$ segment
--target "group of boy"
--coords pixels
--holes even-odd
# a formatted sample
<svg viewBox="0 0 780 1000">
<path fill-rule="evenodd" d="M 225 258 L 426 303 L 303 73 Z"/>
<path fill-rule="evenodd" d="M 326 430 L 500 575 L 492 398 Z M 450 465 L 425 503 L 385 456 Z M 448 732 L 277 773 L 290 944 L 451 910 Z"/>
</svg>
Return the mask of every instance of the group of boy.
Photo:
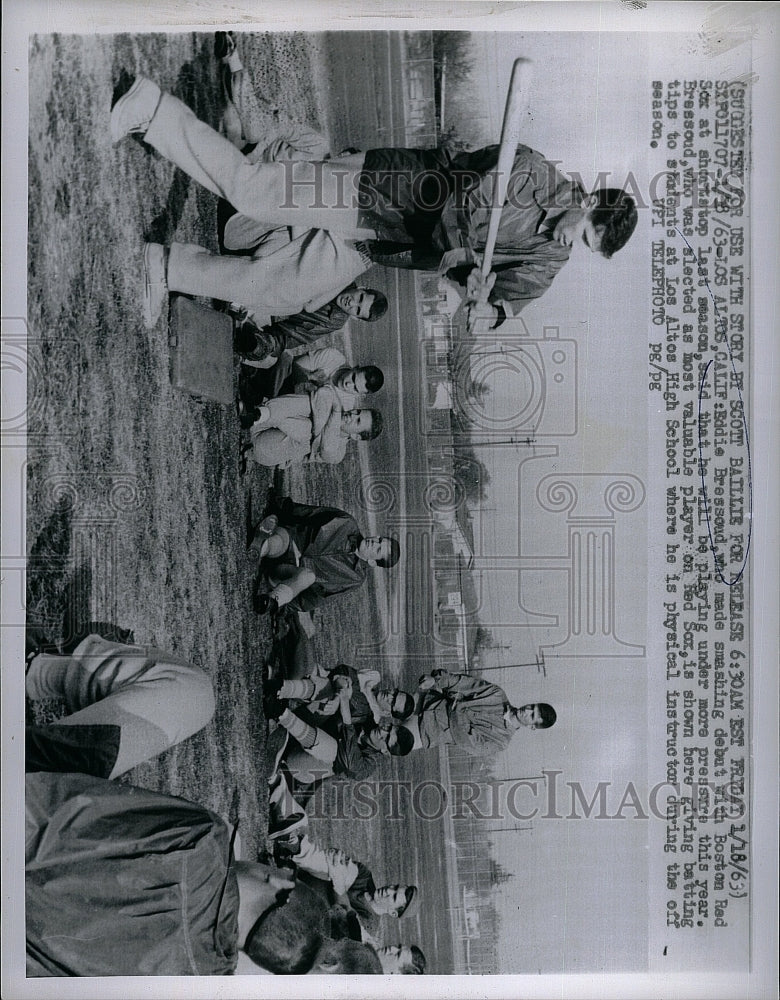
<svg viewBox="0 0 780 1000">
<path fill-rule="evenodd" d="M 29 699 L 63 699 L 70 714 L 48 725 L 27 727 L 26 841 L 28 974 L 33 975 L 223 974 L 273 964 L 264 918 L 287 905 L 294 882 L 281 869 L 258 862 L 235 862 L 227 825 L 211 811 L 179 799 L 118 783 L 114 779 L 199 731 L 210 720 L 216 703 L 209 675 L 174 654 L 89 633 L 66 655 L 34 634 L 28 640 L 25 689 Z M 339 666 L 326 675 L 283 681 L 265 695 L 270 714 L 293 739 L 298 752 L 328 773 L 357 778 L 369 774 L 383 755 L 454 742 L 479 755 L 505 746 L 519 727 L 546 728 L 555 722 L 554 710 L 544 704 L 513 708 L 500 688 L 481 679 L 435 671 L 421 680 L 417 694 L 379 687 L 379 674 Z M 370 945 L 364 956 L 376 956 L 383 972 L 422 973 L 426 960 L 417 946 L 377 947 L 377 917 L 410 915 L 420 896 L 415 885 L 376 886 L 369 870 L 335 849 L 321 850 L 304 832 L 290 840 L 295 828 L 288 805 L 279 812 L 287 850 L 279 860 L 292 864 L 298 882 L 316 888 L 321 900 L 344 907 L 346 929 L 341 936 Z M 317 954 L 334 959 L 329 936 L 317 934 Z M 287 771 L 296 769 L 295 751 L 277 756 Z M 345 971 L 338 961 L 328 970 L 312 959 L 310 971 Z M 271 792 L 272 806 L 293 799 Z M 174 898 L 188 900 L 186 908 L 171 905 Z M 319 725 L 304 721 L 305 708 Z M 136 933 L 143 915 L 143 935 Z"/>
<path fill-rule="evenodd" d="M 458 284 L 468 309 L 469 324 L 496 328 L 547 290 L 577 243 L 608 258 L 625 245 L 637 223 L 635 201 L 622 190 L 603 187 L 589 194 L 534 150 L 518 145 L 500 218 L 492 273 L 484 277 L 479 265 L 490 219 L 498 153 L 496 146 L 454 156 L 440 148 L 424 150 L 381 148 L 336 157 L 304 152 L 256 156 L 200 121 L 187 106 L 145 77 L 137 77 L 111 108 L 111 136 L 116 143 L 132 133 L 220 198 L 222 256 L 196 246 L 147 244 L 145 251 L 145 319 L 155 324 L 170 290 L 238 303 L 243 311 L 237 336 L 244 358 L 258 369 L 245 379 L 244 417 L 250 428 L 245 457 L 266 466 L 285 466 L 302 459 L 332 463 L 343 459 L 348 441 L 373 439 L 383 427 L 380 412 L 354 405 L 362 392 L 375 391 L 385 379 L 374 366 L 349 367 L 339 352 L 315 351 L 296 361 L 288 351 L 339 329 L 349 317 L 374 320 L 388 307 L 380 292 L 354 283 L 373 264 L 439 271 Z M 329 526 L 306 534 L 304 552 L 286 525 L 274 526 L 260 542 L 261 556 L 273 562 L 273 589 L 259 601 L 259 611 L 307 603 L 315 587 L 321 596 L 349 589 L 363 580 L 366 565 L 392 565 L 397 557 L 387 539 L 363 539 L 349 515 L 324 507 L 310 517 Z M 231 35 L 226 67 L 242 72 L 234 40 Z"/>
<path fill-rule="evenodd" d="M 25 843 L 27 976 L 224 975 L 240 972 L 422 974 L 426 959 L 416 946 L 378 947 L 363 924 L 384 914 L 399 916 L 409 913 L 418 891 L 412 886 L 376 887 L 369 871 L 340 852 L 320 850 L 307 839 L 300 841 L 292 868 L 234 858 L 235 834 L 217 814 L 195 803 L 116 781 L 129 770 L 193 735 L 210 721 L 216 704 L 209 675 L 175 654 L 88 632 L 66 654 L 33 630 L 27 636 L 25 692 L 30 700 L 62 699 L 69 714 L 50 724 L 28 726 L 26 733 Z"/>
<path fill-rule="evenodd" d="M 91 633 L 67 657 L 34 640 L 28 649 L 26 683 L 29 698 L 63 697 L 70 715 L 27 732 L 27 950 L 30 975 L 222 974 L 240 971 L 240 964 L 280 971 L 424 972 L 425 958 L 417 947 L 375 948 L 373 920 L 384 914 L 407 916 L 420 899 L 416 886 L 376 886 L 369 870 L 336 849 L 321 849 L 309 839 L 290 791 L 332 774 L 356 779 L 371 774 L 382 758 L 453 743 L 476 755 L 504 749 L 519 728 L 543 729 L 555 724 L 555 710 L 543 703 L 513 707 L 501 688 L 480 678 L 435 670 L 421 678 L 416 692 L 382 688 L 378 676 L 344 667 L 269 684 L 263 705 L 283 738 L 271 784 L 282 853 L 296 872 L 233 859 L 231 835 L 224 821 L 199 805 L 115 782 L 115 777 L 202 729 L 214 711 L 214 692 L 207 674 L 165 651 L 114 642 Z M 253 459 L 268 466 L 300 460 L 340 461 L 348 440 L 374 437 L 382 426 L 377 411 L 355 407 L 357 396 L 382 388 L 383 374 L 372 366 L 350 367 L 336 349 L 314 350 L 296 359 L 289 351 L 338 329 L 350 318 L 373 320 L 387 308 L 380 293 L 354 283 L 373 264 L 440 271 L 461 288 L 470 324 L 496 328 L 547 289 L 577 242 L 608 258 L 625 244 L 636 224 L 636 205 L 622 190 L 602 189 L 588 195 L 535 151 L 517 147 L 490 276 L 479 268 L 490 214 L 498 147 L 452 156 L 443 150 L 376 149 L 327 159 L 249 157 L 149 80 L 139 76 L 111 108 L 112 139 L 136 134 L 230 206 L 219 243 L 233 255 L 218 255 L 198 246 L 146 244 L 144 255 L 144 320 L 150 327 L 158 321 L 169 291 L 208 296 L 241 305 L 236 344 L 249 370 L 242 379 L 243 414 Z M 272 587 L 255 602 L 260 614 L 287 606 L 302 612 L 364 583 L 369 566 L 391 567 L 400 558 L 397 540 L 364 536 L 351 515 L 335 508 L 300 504 L 279 499 L 257 528 L 251 547 L 265 567 Z M 290 944 L 296 881 L 346 914 L 344 933 L 318 918 Z M 280 941 L 298 949 L 294 958 L 279 959 Z"/>
</svg>

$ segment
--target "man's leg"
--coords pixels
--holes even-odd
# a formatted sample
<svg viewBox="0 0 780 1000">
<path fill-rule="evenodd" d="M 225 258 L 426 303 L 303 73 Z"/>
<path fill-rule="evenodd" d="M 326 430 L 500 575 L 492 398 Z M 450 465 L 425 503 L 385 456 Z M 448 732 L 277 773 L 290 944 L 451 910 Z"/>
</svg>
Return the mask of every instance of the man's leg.
<svg viewBox="0 0 780 1000">
<path fill-rule="evenodd" d="M 297 699 L 306 702 L 319 700 L 324 696 L 331 696 L 336 693 L 329 677 L 322 675 L 314 675 L 295 679 L 286 679 L 282 681 L 277 697 L 283 700 Z"/>
<path fill-rule="evenodd" d="M 303 800 L 304 796 L 298 786 L 311 786 L 319 783 L 324 779 L 332 776 L 332 771 L 329 766 L 323 762 L 316 760 L 302 748 L 297 747 L 288 753 L 285 759 L 285 765 L 294 780 L 293 786 L 296 790 L 296 796 L 298 800 Z"/>
<path fill-rule="evenodd" d="M 310 449 L 308 445 L 296 440 L 277 428 L 270 428 L 253 431 L 251 436 L 252 444 L 251 458 L 255 463 L 264 467 L 272 468 L 277 466 L 285 468 L 296 461 L 303 461 L 309 453 Z"/>
<path fill-rule="evenodd" d="M 281 466 L 285 467 L 293 462 L 302 460 L 310 453 L 312 434 L 311 405 L 308 395 L 289 395 L 272 399 L 258 409 L 258 417 L 249 430 L 253 458 L 256 463 L 268 467 Z"/>
<path fill-rule="evenodd" d="M 42 739 L 47 732 L 87 748 L 110 732 L 116 747 L 110 767 L 106 766 L 104 776 L 113 778 L 189 737 L 205 726 L 213 715 L 215 705 L 212 682 L 206 673 L 171 654 L 152 647 L 131 646 L 108 641 L 91 634 L 81 642 L 70 656 L 41 654 L 33 659 L 26 677 L 26 693 L 30 699 L 53 698 L 64 699 L 71 714 L 47 727 L 40 727 L 36 732 Z"/>
<path fill-rule="evenodd" d="M 286 425 L 290 424 L 291 431 L 295 433 L 299 422 L 306 421 L 310 429 L 311 419 L 311 402 L 308 396 L 304 394 L 285 394 L 270 399 L 263 407 L 263 416 L 259 417 L 256 423 L 260 430 L 263 423 L 268 426 L 287 429 Z M 300 432 L 300 439 L 304 439 L 303 424 L 301 424 Z"/>
<path fill-rule="evenodd" d="M 299 744 L 300 751 L 293 750 L 286 755 L 285 764 L 298 782 L 305 784 L 309 784 L 332 773 L 332 767 L 337 755 L 338 747 L 337 741 L 323 730 L 310 725 L 290 710 L 286 708 L 279 717 L 278 721 Z"/>
<path fill-rule="evenodd" d="M 279 564 L 272 569 L 271 582 L 275 584 L 269 596 L 273 598 L 279 607 L 287 605 L 316 582 L 316 577 L 313 571 L 307 568 L 299 567 L 283 564 Z"/>
<path fill-rule="evenodd" d="M 318 761 L 331 767 L 336 758 L 338 747 L 337 741 L 323 730 L 309 724 L 289 709 L 285 708 L 278 719 L 279 724 L 284 727 L 306 752 Z"/>
<path fill-rule="evenodd" d="M 277 524 L 269 534 L 267 530 L 258 532 L 253 539 L 249 547 L 257 556 L 261 560 L 266 558 L 271 559 L 279 559 L 286 554 L 290 546 L 290 536 L 288 530 Z"/>
<path fill-rule="evenodd" d="M 152 116 L 144 135 L 145 141 L 199 183 L 234 206 L 240 213 L 272 225 L 328 229 L 353 239 L 370 239 L 376 234 L 358 226 L 358 181 L 365 157 L 360 154 L 326 162 L 301 160 L 251 164 L 238 148 L 195 116 L 181 101 L 166 93 L 162 95 L 155 109 L 139 106 L 138 116 L 142 121 L 150 112 Z M 112 128 L 123 118 L 130 122 L 133 118 L 133 91 L 118 101 L 112 113 Z M 122 129 L 117 124 L 115 138 Z"/>
<path fill-rule="evenodd" d="M 222 244 L 226 252 L 233 253 L 239 252 L 244 256 L 267 256 L 291 241 L 290 227 L 278 227 L 269 229 L 267 224 L 235 212 L 225 223 L 222 235 Z"/>
<path fill-rule="evenodd" d="M 289 316 L 300 312 L 308 303 L 318 308 L 342 291 L 371 265 L 366 255 L 338 236 L 322 230 L 309 230 L 281 246 L 276 244 L 274 249 L 261 244 L 252 257 L 220 256 L 196 245 L 176 243 L 171 245 L 167 268 L 167 284 L 170 291 L 193 295 L 200 295 L 239 303 L 258 313 L 260 322 L 266 322 L 266 316 Z"/>
<path fill-rule="evenodd" d="M 284 774 L 279 772 L 274 779 L 269 790 L 269 834 L 272 839 L 289 834 L 308 825 L 308 817 L 302 804 L 295 799 L 288 785 Z"/>
<path fill-rule="evenodd" d="M 291 650 L 284 676 L 291 680 L 317 676 L 321 670 L 318 657 L 311 641 L 305 634 L 300 634 Z"/>
<path fill-rule="evenodd" d="M 239 118 L 244 142 L 257 144 L 255 149 L 247 154 L 251 162 L 268 161 L 280 156 L 286 159 L 297 159 L 324 160 L 329 152 L 329 144 L 323 135 L 305 124 L 296 121 L 280 109 L 274 107 L 259 98 L 249 73 L 242 68 L 231 73 L 231 94 L 233 106 Z"/>
</svg>

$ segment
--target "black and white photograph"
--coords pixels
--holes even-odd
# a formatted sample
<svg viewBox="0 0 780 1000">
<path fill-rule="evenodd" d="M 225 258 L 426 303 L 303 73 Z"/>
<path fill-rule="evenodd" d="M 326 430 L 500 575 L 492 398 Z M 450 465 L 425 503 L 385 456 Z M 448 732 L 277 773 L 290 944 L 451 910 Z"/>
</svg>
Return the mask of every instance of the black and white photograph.
<svg viewBox="0 0 780 1000">
<path fill-rule="evenodd" d="M 778 305 L 777 4 L 639 2 L 390 4 L 307 3 L 283 5 L 6 4 L 3 55 L 2 565 L 3 719 L 3 997 L 513 996 L 769 998 L 777 996 Z"/>
</svg>

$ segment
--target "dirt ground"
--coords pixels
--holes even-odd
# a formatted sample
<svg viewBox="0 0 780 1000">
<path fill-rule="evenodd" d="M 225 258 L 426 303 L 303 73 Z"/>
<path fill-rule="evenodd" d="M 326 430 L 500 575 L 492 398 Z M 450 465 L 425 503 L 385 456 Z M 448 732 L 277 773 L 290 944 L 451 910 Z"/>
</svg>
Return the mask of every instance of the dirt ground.
<svg viewBox="0 0 780 1000">
<path fill-rule="evenodd" d="M 141 252 L 144 239 L 192 241 L 216 249 L 216 199 L 134 140 L 112 146 L 108 127 L 112 90 L 122 71 L 146 73 L 189 103 L 205 119 L 216 125 L 221 108 L 211 34 L 161 36 L 51 36 L 32 40 L 30 57 L 29 226 L 29 370 L 30 428 L 27 476 L 28 620 L 63 638 L 87 620 L 109 621 L 132 630 L 137 641 L 175 650 L 211 673 L 217 694 L 216 718 L 202 733 L 130 775 L 135 782 L 192 797 L 237 820 L 248 857 L 262 845 L 268 804 L 264 791 L 266 726 L 261 713 L 262 671 L 271 647 L 267 624 L 253 615 L 249 598 L 256 568 L 246 556 L 246 523 L 262 511 L 271 473 L 239 477 L 238 423 L 233 409 L 200 401 L 171 388 L 166 323 L 148 332 L 141 322 Z M 297 35 L 256 36 L 247 47 L 248 63 L 263 94 L 283 92 L 286 108 L 317 126 L 310 42 Z M 57 714 L 59 705 L 38 705 L 38 719 Z"/>
<path fill-rule="evenodd" d="M 262 469 L 240 477 L 238 420 L 233 408 L 197 400 L 171 387 L 166 323 L 147 332 L 141 320 L 141 258 L 144 239 L 194 241 L 216 250 L 216 199 L 137 141 L 110 144 L 110 96 L 123 71 L 148 75 L 188 103 L 204 120 L 218 124 L 220 104 L 212 35 L 49 36 L 32 40 L 30 58 L 28 301 L 29 333 L 29 425 L 27 481 L 28 622 L 43 626 L 51 637 L 67 638 L 86 621 L 104 621 L 132 630 L 136 641 L 174 650 L 211 673 L 218 699 L 214 720 L 201 733 L 129 774 L 127 780 L 202 802 L 239 825 L 243 856 L 252 858 L 267 845 L 266 723 L 262 715 L 262 676 L 273 647 L 268 625 L 253 614 L 250 599 L 256 568 L 246 554 L 247 525 L 262 514 L 272 476 Z M 400 881 L 425 883 L 430 906 L 403 929 L 403 936 L 424 946 L 431 971 L 451 970 L 441 824 L 404 817 L 357 821 L 338 781 L 327 792 L 311 827 L 314 836 L 370 863 L 378 883 Z M 260 92 L 315 128 L 327 131 L 333 118 L 335 143 L 364 146 L 381 133 L 379 98 L 345 116 L 338 94 L 347 61 L 343 40 L 329 63 L 325 36 L 245 35 L 244 57 Z M 416 419 L 418 347 L 413 294 L 374 271 L 368 283 L 389 293 L 396 315 L 352 334 L 355 357 L 381 364 L 389 375 L 382 402 L 386 433 L 371 445 L 371 465 L 380 475 L 397 468 L 399 422 Z M 327 662 L 381 663 L 382 650 L 371 647 L 371 637 L 381 634 L 380 604 L 397 605 L 399 588 L 407 587 L 407 602 L 418 599 L 400 570 L 380 588 L 370 584 L 317 613 L 316 653 Z M 366 509 L 363 473 L 354 447 L 339 468 L 289 470 L 281 486 L 298 500 L 331 503 L 358 514 Z M 438 758 L 421 755 L 417 760 L 385 762 L 378 779 L 420 782 L 438 777 Z M 407 636 L 409 678 L 418 677 L 429 638 Z M 384 42 L 349 38 L 365 75 L 374 73 L 373 47 Z M 28 704 L 28 720 L 48 720 L 63 711 L 62 704 Z M 414 426 L 407 433 L 409 461 L 425 466 Z M 403 392 L 396 371 L 400 349 L 412 375 Z M 389 925 L 381 934 L 394 945 L 399 930 Z M 387 669 L 402 672 L 397 656 Z M 425 566 L 418 586 L 427 589 Z"/>
</svg>

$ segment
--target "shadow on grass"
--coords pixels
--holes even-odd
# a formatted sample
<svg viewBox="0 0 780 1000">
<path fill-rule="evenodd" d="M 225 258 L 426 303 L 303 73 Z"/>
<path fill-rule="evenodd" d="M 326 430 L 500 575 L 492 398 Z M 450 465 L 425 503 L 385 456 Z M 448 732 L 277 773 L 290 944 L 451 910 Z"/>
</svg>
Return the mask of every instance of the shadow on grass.
<svg viewBox="0 0 780 1000">
<path fill-rule="evenodd" d="M 69 637 L 62 645 L 62 653 L 71 654 L 79 643 L 88 635 L 97 634 L 109 641 L 126 644 L 134 644 L 134 633 L 130 630 L 122 628 L 113 622 L 97 621 L 86 621 L 82 619 Z"/>
<path fill-rule="evenodd" d="M 45 629 L 56 627 L 61 619 L 63 585 L 71 571 L 72 517 L 72 500 L 67 496 L 63 496 L 58 501 L 30 548 L 28 558 L 26 590 L 27 624 Z"/>
<path fill-rule="evenodd" d="M 63 648 L 72 650 L 79 641 L 79 636 L 83 637 L 82 624 L 89 620 L 93 579 L 92 565 L 82 562 L 76 566 L 63 594 L 63 605 L 61 633 Z"/>
<path fill-rule="evenodd" d="M 85 635 L 96 633 L 110 640 L 128 643 L 134 642 L 133 633 L 109 622 L 91 620 L 90 613 L 93 582 L 92 566 L 84 561 L 73 567 L 72 498 L 67 495 L 60 498 L 30 548 L 27 573 L 27 607 L 26 624 L 28 629 L 39 629 L 52 638 L 60 638 L 63 652 L 70 652 Z"/>
<path fill-rule="evenodd" d="M 217 82 L 211 42 L 205 40 L 193 59 L 182 65 L 172 93 L 192 109 L 198 118 L 216 127 L 221 111 L 221 98 Z M 170 243 L 181 220 L 192 183 L 191 179 L 182 171 L 177 170 L 168 192 L 163 210 L 153 219 L 144 235 L 145 240 L 166 244 Z M 196 194 L 199 213 L 204 218 L 213 217 L 215 210 L 212 194 L 199 187 Z"/>
</svg>

